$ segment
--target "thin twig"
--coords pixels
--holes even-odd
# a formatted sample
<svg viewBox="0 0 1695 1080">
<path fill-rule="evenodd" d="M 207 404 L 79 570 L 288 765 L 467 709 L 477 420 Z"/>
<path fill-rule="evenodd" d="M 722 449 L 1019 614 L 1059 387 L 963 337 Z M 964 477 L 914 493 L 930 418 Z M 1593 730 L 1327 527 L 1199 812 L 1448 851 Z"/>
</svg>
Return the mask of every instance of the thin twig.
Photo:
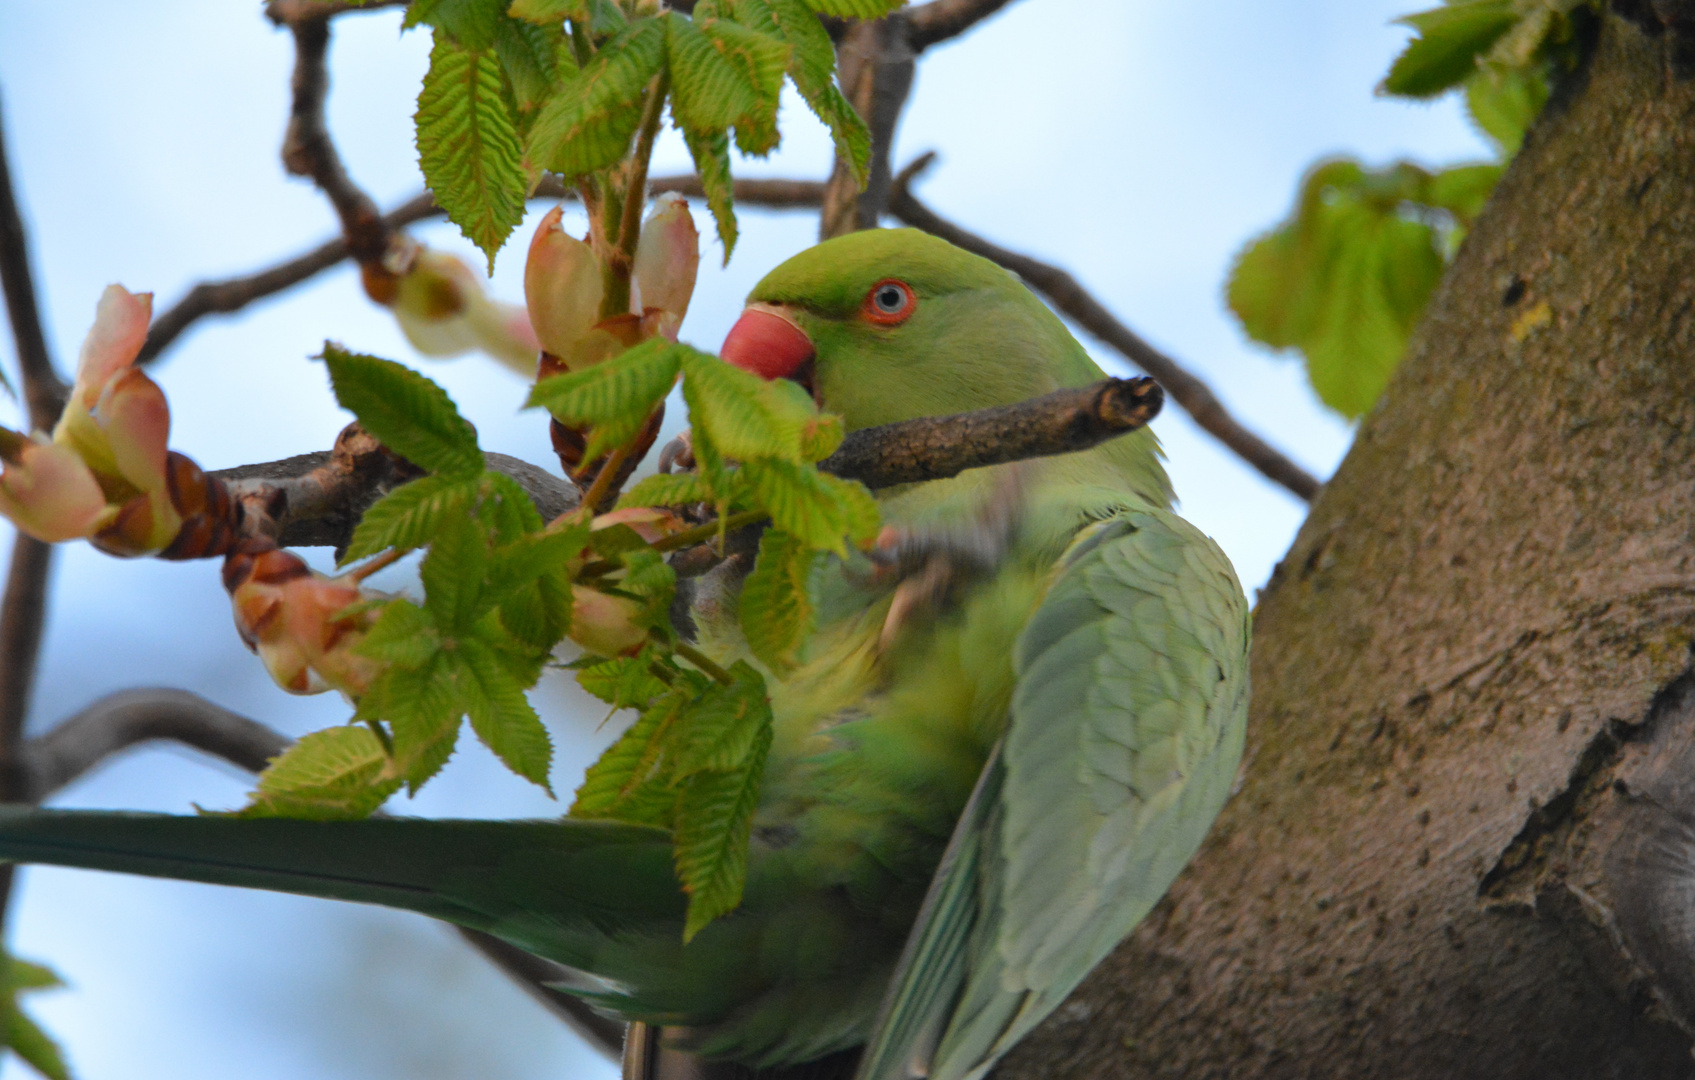
<svg viewBox="0 0 1695 1080">
<path fill-rule="evenodd" d="M 1195 422 L 1271 480 L 1309 503 L 1319 490 L 1320 481 L 1240 424 L 1204 382 L 1122 324 L 1066 270 L 1000 247 L 939 217 L 916 199 L 910 191 L 911 181 L 934 161 L 934 153 L 927 153 L 904 168 L 894 181 L 889 211 L 903 222 L 991 260 L 1017 273 L 1029 286 L 1048 297 L 1055 307 L 1156 379 Z"/>
<path fill-rule="evenodd" d="M 963 33 L 980 21 L 994 14 L 1006 6 L 1011 0 L 933 0 L 927 3 L 908 9 L 906 15 L 909 25 L 909 40 L 913 49 L 919 52 Z"/>
<path fill-rule="evenodd" d="M 296 62 L 292 79 L 291 113 L 282 151 L 283 164 L 290 174 L 311 178 L 336 208 L 352 256 L 363 266 L 378 266 L 394 238 L 375 203 L 348 175 L 325 126 L 324 109 L 328 91 L 327 52 L 331 33 L 327 15 L 288 24 L 296 43 Z"/>
<path fill-rule="evenodd" d="M 15 194 L 5 147 L 3 118 L 0 114 L 0 285 L 3 289 L 8 317 L 13 333 L 31 427 L 41 430 L 51 429 L 62 409 L 67 388 L 54 369 L 45 340 L 32 274 L 27 235 Z"/>
<path fill-rule="evenodd" d="M 891 181 L 891 153 L 896 128 L 915 76 L 917 54 L 911 44 L 907 13 L 898 10 L 881 20 L 851 22 L 837 45 L 839 80 L 849 101 L 867 124 L 871 137 L 871 156 L 863 189 L 858 185 L 846 160 L 837 154 L 821 205 L 820 238 L 825 239 L 848 232 L 875 227 L 886 209 Z"/>
<path fill-rule="evenodd" d="M 833 454 L 819 464 L 820 470 L 859 481 L 873 489 L 952 476 L 968 469 L 1083 450 L 1144 426 L 1160 411 L 1164 398 L 1160 385 L 1148 377 L 1110 379 L 1081 387 L 1062 390 L 1017 404 L 942 417 L 928 417 L 851 432 Z"/>
<path fill-rule="evenodd" d="M 265 15 L 278 25 L 290 25 L 301 22 L 326 19 L 341 14 L 376 11 L 396 7 L 404 7 L 411 0 L 270 0 L 265 6 Z"/>
</svg>

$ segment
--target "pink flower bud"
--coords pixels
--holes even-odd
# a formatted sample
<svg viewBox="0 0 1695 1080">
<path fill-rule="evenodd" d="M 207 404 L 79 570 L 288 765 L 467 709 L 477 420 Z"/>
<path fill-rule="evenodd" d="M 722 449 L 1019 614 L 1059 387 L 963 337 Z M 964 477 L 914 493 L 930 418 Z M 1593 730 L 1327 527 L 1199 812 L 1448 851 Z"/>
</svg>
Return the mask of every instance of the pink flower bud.
<svg viewBox="0 0 1695 1080">
<path fill-rule="evenodd" d="M 530 247 L 525 273 L 525 291 L 530 321 L 543 349 L 564 360 L 573 371 L 581 365 L 572 362 L 578 340 L 600 321 L 600 308 L 604 291 L 601 268 L 590 245 L 565 233 L 561 226 L 562 210 L 556 206 L 541 222 Z"/>
<path fill-rule="evenodd" d="M 235 554 L 226 564 L 225 575 L 238 631 L 245 643 L 259 655 L 277 684 L 292 693 L 311 694 L 334 688 L 354 698 L 363 693 L 381 671 L 381 664 L 354 651 L 371 621 L 369 612 L 343 618 L 343 612 L 351 605 L 377 596 L 342 578 L 330 578 L 311 571 L 299 557 L 280 548 Z"/>
<path fill-rule="evenodd" d="M 592 654 L 608 657 L 631 655 L 638 651 L 647 638 L 647 630 L 636 622 L 643 612 L 642 604 L 624 597 L 615 597 L 586 586 L 575 585 L 572 592 L 573 602 L 569 638 Z"/>
<path fill-rule="evenodd" d="M 618 525 L 624 525 L 629 527 L 651 545 L 665 537 L 685 530 L 691 526 L 674 512 L 660 507 L 625 507 L 596 516 L 591 527 L 596 530 Z"/>
<path fill-rule="evenodd" d="M 80 399 L 85 409 L 92 409 L 106 383 L 121 370 L 131 365 L 144 344 L 151 315 L 152 293 L 132 294 L 116 283 L 105 289 L 98 303 L 96 319 L 81 348 L 73 396 Z"/>
<path fill-rule="evenodd" d="M 488 298 L 480 277 L 461 260 L 450 254 L 420 247 L 415 249 L 409 268 L 397 279 L 390 305 L 405 336 L 420 353 L 434 357 L 452 357 L 477 348 L 526 377 L 533 378 L 539 345 L 523 309 Z"/>
<path fill-rule="evenodd" d="M 112 513 L 94 475 L 74 451 L 60 444 L 40 442 L 8 432 L 4 473 L 0 475 L 0 512 L 28 535 L 45 542 L 58 542 L 88 536 L 103 524 Z"/>
<path fill-rule="evenodd" d="M 687 312 L 695 284 L 699 261 L 699 236 L 686 200 L 674 193 L 656 198 L 654 209 L 642 227 L 635 258 L 634 277 L 639 297 L 638 314 L 656 310 L 665 313 L 657 322 L 657 331 L 673 341 Z"/>
</svg>

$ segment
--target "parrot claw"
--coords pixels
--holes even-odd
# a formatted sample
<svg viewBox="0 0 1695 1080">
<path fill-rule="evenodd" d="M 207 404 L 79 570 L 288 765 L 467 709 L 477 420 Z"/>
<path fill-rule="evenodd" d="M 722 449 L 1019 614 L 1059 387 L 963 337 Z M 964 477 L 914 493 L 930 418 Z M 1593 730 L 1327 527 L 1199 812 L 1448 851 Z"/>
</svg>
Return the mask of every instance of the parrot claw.
<svg viewBox="0 0 1695 1080">
<path fill-rule="evenodd" d="M 693 470 L 696 465 L 692 444 L 691 431 L 685 430 L 664 445 L 660 453 L 657 464 L 657 472 L 664 474 L 670 474 L 675 470 L 687 472 Z"/>
</svg>

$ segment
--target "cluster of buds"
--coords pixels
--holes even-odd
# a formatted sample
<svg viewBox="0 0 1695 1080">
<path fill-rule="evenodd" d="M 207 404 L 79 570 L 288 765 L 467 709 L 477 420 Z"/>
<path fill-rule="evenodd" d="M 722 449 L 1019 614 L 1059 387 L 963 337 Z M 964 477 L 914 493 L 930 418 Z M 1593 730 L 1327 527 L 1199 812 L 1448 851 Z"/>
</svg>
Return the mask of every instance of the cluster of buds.
<svg viewBox="0 0 1695 1080">
<path fill-rule="evenodd" d="M 533 377 L 540 346 L 524 308 L 489 298 L 480 277 L 461 259 L 402 238 L 397 241 L 381 268 L 368 268 L 363 277 L 366 290 L 372 299 L 390 308 L 408 341 L 423 355 L 447 359 L 477 348 L 527 378 Z"/>
<path fill-rule="evenodd" d="M 0 455 L 6 463 L 0 478 L 0 511 L 30 537 L 53 542 L 85 537 L 110 554 L 129 556 L 163 553 L 177 538 L 185 520 L 173 497 L 173 480 L 200 473 L 186 458 L 176 462 L 168 451 L 169 411 L 163 391 L 133 363 L 145 340 L 151 313 L 151 294 L 133 294 L 114 284 L 106 289 L 99 302 L 95 323 L 82 347 L 74 387 L 51 437 L 5 431 L 0 436 Z"/>
<path fill-rule="evenodd" d="M 245 644 L 258 655 L 276 684 L 294 694 L 316 694 L 333 688 L 356 700 L 382 671 L 378 663 L 357 653 L 357 647 L 378 613 L 370 602 L 385 598 L 381 594 L 360 588 L 354 575 L 332 578 L 312 571 L 299 557 L 262 537 L 243 540 L 225 561 L 223 581 L 231 596 L 237 630 Z"/>
<path fill-rule="evenodd" d="M 660 196 L 641 230 L 631 271 L 629 311 L 603 315 L 607 273 L 594 244 L 571 236 L 561 227 L 562 210 L 556 207 L 542 220 L 529 249 L 525 275 L 525 290 L 530 320 L 544 352 L 541 375 L 580 370 L 605 360 L 655 335 L 675 340 L 692 296 L 699 262 L 699 235 L 685 200 L 677 195 Z"/>
</svg>

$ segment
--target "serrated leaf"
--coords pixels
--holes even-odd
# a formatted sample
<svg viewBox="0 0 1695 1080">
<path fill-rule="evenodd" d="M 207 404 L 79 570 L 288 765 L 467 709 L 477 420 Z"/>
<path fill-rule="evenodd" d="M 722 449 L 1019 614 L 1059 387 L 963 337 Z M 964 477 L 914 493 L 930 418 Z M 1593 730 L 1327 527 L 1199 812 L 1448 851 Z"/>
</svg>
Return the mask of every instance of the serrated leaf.
<svg viewBox="0 0 1695 1080">
<path fill-rule="evenodd" d="M 676 870 L 689 899 L 683 939 L 687 942 L 712 921 L 734 909 L 741 901 L 746 879 L 748 842 L 772 735 L 769 725 L 761 729 L 745 767 L 730 773 L 703 772 L 685 781 L 678 805 L 675 838 Z"/>
<path fill-rule="evenodd" d="M 380 677 L 360 702 L 356 717 L 386 720 L 392 732 L 392 746 L 383 779 L 404 782 L 413 794 L 443 767 L 454 751 L 464 710 L 461 706 L 456 670 L 439 658 L 418 672 L 393 668 Z"/>
<path fill-rule="evenodd" d="M 804 0 L 808 8 L 820 14 L 862 19 L 878 19 L 903 6 L 906 0 Z"/>
<path fill-rule="evenodd" d="M 481 529 L 469 518 L 448 519 L 438 531 L 420 568 L 420 576 L 425 589 L 425 609 L 444 634 L 450 635 L 465 630 L 484 609 L 479 607 L 489 555 L 488 548 Z"/>
<path fill-rule="evenodd" d="M 644 649 L 641 655 L 633 657 L 621 657 L 597 662 L 578 671 L 577 681 L 584 690 L 616 709 L 641 706 L 666 692 L 667 686 L 651 672 L 654 661 L 651 649 Z"/>
<path fill-rule="evenodd" d="M 567 427 L 591 429 L 583 460 L 592 460 L 636 436 L 675 383 L 681 356 L 680 347 L 656 336 L 603 363 L 578 371 L 554 376 L 538 382 L 530 394 L 525 406 L 545 408 Z"/>
<path fill-rule="evenodd" d="M 261 773 L 249 803 L 238 815 L 244 817 L 283 817 L 329 820 L 367 817 L 400 787 L 400 780 L 381 777 L 389 761 L 380 741 L 371 730 L 359 724 L 326 729 L 304 736 L 276 758 Z"/>
<path fill-rule="evenodd" d="M 761 662 L 778 674 L 786 673 L 797 663 L 800 649 L 813 629 L 815 614 L 809 587 L 810 576 L 816 560 L 815 553 L 789 534 L 777 528 L 767 528 L 761 538 L 757 560 L 739 595 L 739 616 L 748 647 Z"/>
<path fill-rule="evenodd" d="M 355 648 L 358 653 L 397 667 L 413 670 L 423 667 L 431 660 L 441 645 L 434 622 L 424 610 L 405 598 L 396 598 L 385 605 L 380 615 Z"/>
<path fill-rule="evenodd" d="M 804 390 L 790 380 L 768 380 L 685 346 L 679 346 L 685 378 L 684 395 L 689 411 L 697 459 L 702 441 L 711 443 L 712 451 L 740 461 L 765 456 L 796 462 L 803 460 L 802 435 L 817 416 L 816 407 Z"/>
<path fill-rule="evenodd" d="M 590 0 L 513 0 L 506 13 L 512 17 L 544 26 L 557 25 L 567 19 L 587 21 L 590 17 Z"/>
<path fill-rule="evenodd" d="M 339 565 L 345 565 L 392 547 L 404 552 L 423 546 L 449 516 L 464 516 L 477 494 L 479 481 L 461 476 L 437 474 L 413 480 L 395 489 L 367 509 L 356 528 Z"/>
<path fill-rule="evenodd" d="M 645 19 L 635 23 L 606 44 L 582 70 L 564 80 L 537 117 L 530 134 L 524 162 L 531 171 L 550 170 L 570 176 L 585 174 L 615 163 L 622 157 L 641 119 L 640 98 L 650 82 L 664 64 L 665 31 L 659 20 Z"/>
<path fill-rule="evenodd" d="M 492 553 L 487 564 L 487 582 L 480 602 L 488 606 L 498 605 L 548 572 L 559 570 L 583 551 L 589 544 L 589 528 L 579 525 L 553 532 L 533 534 L 501 547 Z"/>
<path fill-rule="evenodd" d="M 1454 167 L 1432 174 L 1428 187 L 1427 200 L 1429 205 L 1448 211 L 1461 226 L 1468 226 L 1479 215 L 1503 173 L 1503 167 L 1494 163 Z"/>
<path fill-rule="evenodd" d="M 787 41 L 725 19 L 702 18 L 698 10 L 693 21 L 676 13 L 667 13 L 668 51 L 673 83 L 672 113 L 683 130 L 706 136 L 735 124 L 738 142 L 744 152 L 763 155 L 775 147 L 777 140 L 775 117 L 784 75 L 789 63 L 791 49 Z"/>
<path fill-rule="evenodd" d="M 399 364 L 371 356 L 349 352 L 327 341 L 321 356 L 328 367 L 335 395 L 340 406 L 354 413 L 362 425 L 387 448 L 427 470 L 449 476 L 474 477 L 483 472 L 484 462 L 474 427 L 459 414 L 447 392 L 428 378 Z"/>
<path fill-rule="evenodd" d="M 1530 125 L 1541 112 L 1549 97 L 1549 85 L 1546 73 L 1537 67 L 1481 70 L 1465 82 L 1467 109 L 1475 124 L 1495 145 L 1502 160 L 1509 160 L 1516 154 Z"/>
<path fill-rule="evenodd" d="M 728 685 L 713 683 L 686 708 L 679 720 L 671 772 L 678 780 L 703 772 L 737 772 L 747 767 L 762 734 L 770 734 L 772 715 L 763 680 L 745 661 L 739 661 L 728 670 L 734 682 Z"/>
<path fill-rule="evenodd" d="M 618 507 L 677 506 L 712 501 L 714 494 L 700 477 L 692 473 L 653 474 L 638 482 L 623 494 L 618 503 Z"/>
<path fill-rule="evenodd" d="M 477 639 L 462 640 L 454 655 L 463 672 L 460 684 L 463 706 L 478 737 L 513 772 L 552 793 L 549 776 L 552 754 L 551 740 L 539 717 L 526 698 L 524 686 L 513 677 L 493 650 Z"/>
<path fill-rule="evenodd" d="M 71 1075 L 58 1045 L 35 1021 L 15 1006 L 5 1010 L 5 1048 L 10 1050 L 48 1080 L 70 1080 Z"/>
<path fill-rule="evenodd" d="M 660 772 L 666 738 L 688 701 L 684 693 L 671 693 L 662 698 L 640 716 L 634 725 L 591 766 L 577 792 L 568 815 L 580 818 L 610 818 L 671 827 L 677 797 Z"/>
<path fill-rule="evenodd" d="M 1385 93 L 1422 99 L 1435 96 L 1459 84 L 1477 71 L 1478 58 L 1492 48 L 1520 19 L 1511 0 L 1470 0 L 1403 17 L 1400 21 L 1415 28 L 1419 34 L 1396 59 L 1382 85 Z"/>
<path fill-rule="evenodd" d="M 7 956 L 0 952 L 4 965 L 3 985 L 8 992 L 28 991 L 64 987 L 65 981 L 49 967 L 24 960 L 14 956 Z"/>
<path fill-rule="evenodd" d="M 563 38 L 562 29 L 557 21 L 546 27 L 513 18 L 506 18 L 497 23 L 494 49 L 512 89 L 514 102 L 521 111 L 528 112 L 537 108 L 550 96 L 557 73 L 557 57 Z"/>
<path fill-rule="evenodd" d="M 497 25 L 503 17 L 507 0 L 411 0 L 403 21 L 403 29 L 410 29 L 422 24 L 427 24 L 446 34 L 462 47 L 472 50 L 487 49 L 493 44 Z"/>
<path fill-rule="evenodd" d="M 456 45 L 444 34 L 438 33 L 417 105 L 415 121 L 419 162 L 427 185 L 451 221 L 485 253 L 491 275 L 495 256 L 524 215 L 527 186 L 514 120 L 502 95 L 502 66 L 494 52 L 469 51 Z"/>
<path fill-rule="evenodd" d="M 863 120 L 839 90 L 835 78 L 836 55 L 834 46 L 819 19 L 799 0 L 735 0 L 734 13 L 739 22 L 784 39 L 792 48 L 788 72 L 803 100 L 832 133 L 838 156 L 849 164 L 857 185 L 865 186 L 871 151 L 871 136 Z"/>
<path fill-rule="evenodd" d="M 845 558 L 848 539 L 865 540 L 867 524 L 875 533 L 875 503 L 862 487 L 818 472 L 811 467 L 777 459 L 761 458 L 744 462 L 741 471 L 759 507 L 769 512 L 773 524 L 810 549 L 831 551 Z"/>
<path fill-rule="evenodd" d="M 590 543 L 597 555 L 610 559 L 631 551 L 641 550 L 649 546 L 644 538 L 631 527 L 620 522 L 591 530 Z"/>
<path fill-rule="evenodd" d="M 531 588 L 521 590 L 500 605 L 499 622 L 516 640 L 541 653 L 551 651 L 570 629 L 572 600 L 570 584 L 563 573 L 548 573 L 538 577 Z"/>
<path fill-rule="evenodd" d="M 724 132 L 696 133 L 684 128 L 683 134 L 715 223 L 716 231 L 724 252 L 723 262 L 726 266 L 737 241 L 738 229 L 733 207 L 733 182 L 730 169 L 729 138 Z"/>
<path fill-rule="evenodd" d="M 504 473 L 490 471 L 484 473 L 480 480 L 481 497 L 477 509 L 478 520 L 483 523 L 497 543 L 509 543 L 520 537 L 542 530 L 544 523 L 533 501 L 517 481 Z"/>
</svg>

